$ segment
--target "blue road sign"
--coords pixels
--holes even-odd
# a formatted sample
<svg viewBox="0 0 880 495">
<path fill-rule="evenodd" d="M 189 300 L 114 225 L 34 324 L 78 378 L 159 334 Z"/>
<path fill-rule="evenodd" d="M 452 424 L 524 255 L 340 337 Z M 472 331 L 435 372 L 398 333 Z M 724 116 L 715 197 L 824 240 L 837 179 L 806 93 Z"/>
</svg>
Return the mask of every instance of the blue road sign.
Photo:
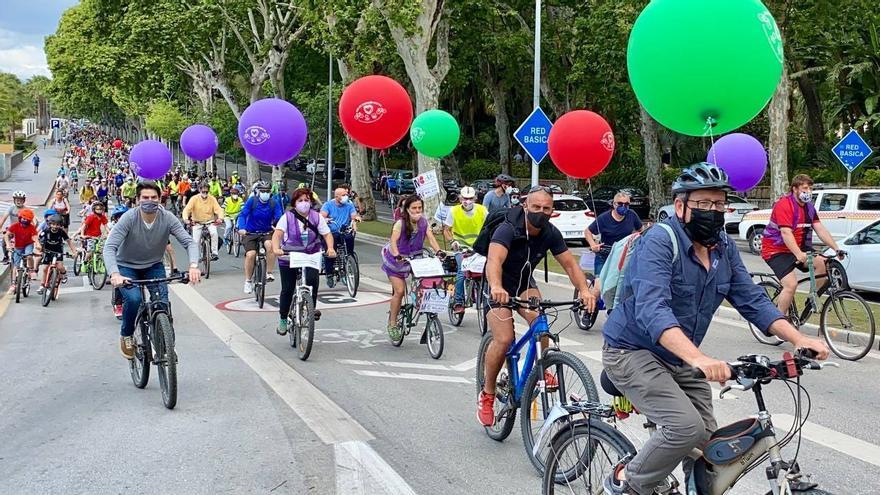
<svg viewBox="0 0 880 495">
<path fill-rule="evenodd" d="M 59 119 L 51 119 L 51 128 L 60 128 L 61 123 Z"/>
<path fill-rule="evenodd" d="M 853 129 L 847 134 L 836 144 L 832 150 L 838 159 L 848 171 L 852 172 L 871 155 L 873 151 L 857 132 Z"/>
<path fill-rule="evenodd" d="M 536 163 L 540 163 L 544 159 L 548 153 L 548 139 L 550 131 L 552 127 L 552 123 L 542 109 L 539 107 L 533 111 L 514 133 L 514 137 L 519 144 L 523 147 L 526 152 Z"/>
</svg>

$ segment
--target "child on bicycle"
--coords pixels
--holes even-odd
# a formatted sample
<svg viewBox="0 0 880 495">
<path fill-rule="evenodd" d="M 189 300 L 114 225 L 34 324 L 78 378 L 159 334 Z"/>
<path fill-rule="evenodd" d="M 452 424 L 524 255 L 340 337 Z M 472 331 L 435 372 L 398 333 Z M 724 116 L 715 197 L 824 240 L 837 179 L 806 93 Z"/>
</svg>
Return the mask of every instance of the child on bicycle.
<svg viewBox="0 0 880 495">
<path fill-rule="evenodd" d="M 86 216 L 75 236 L 86 240 L 86 248 L 84 264 L 88 263 L 95 248 L 96 243 L 99 238 L 106 236 L 109 231 L 107 227 L 108 219 L 105 212 L 103 203 L 96 203 L 93 207 L 91 213 Z"/>
<path fill-rule="evenodd" d="M 34 212 L 29 209 L 20 209 L 18 212 L 18 222 L 12 224 L 8 227 L 5 238 L 6 243 L 8 250 L 12 251 L 13 267 L 13 284 L 11 284 L 10 292 L 14 292 L 16 288 L 15 283 L 18 279 L 18 268 L 22 257 L 33 255 L 38 232 L 33 223 L 34 219 Z M 35 278 L 34 260 L 31 256 L 27 261 L 27 267 L 32 279 Z"/>
<path fill-rule="evenodd" d="M 63 248 L 65 241 L 72 253 L 77 253 L 78 250 L 73 241 L 63 229 L 63 220 L 60 214 L 56 214 L 49 218 L 49 229 L 40 233 L 38 238 L 37 247 L 42 253 L 42 258 L 41 265 L 44 266 L 41 285 L 38 290 L 38 294 L 43 294 L 47 287 L 48 281 L 49 265 L 54 264 L 61 276 L 61 283 L 67 283 L 66 270 L 63 263 Z"/>
</svg>

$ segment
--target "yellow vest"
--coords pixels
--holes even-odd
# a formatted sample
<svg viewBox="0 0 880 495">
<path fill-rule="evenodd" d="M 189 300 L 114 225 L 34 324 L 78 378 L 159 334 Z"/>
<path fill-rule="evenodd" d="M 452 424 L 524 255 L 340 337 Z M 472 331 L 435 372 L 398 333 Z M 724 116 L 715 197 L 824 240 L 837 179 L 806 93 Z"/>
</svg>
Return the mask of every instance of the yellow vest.
<svg viewBox="0 0 880 495">
<path fill-rule="evenodd" d="M 488 212 L 485 206 L 478 204 L 474 204 L 474 208 L 471 215 L 464 211 L 461 205 L 457 205 L 451 208 L 451 213 L 453 221 L 452 231 L 454 240 L 455 240 L 468 246 L 472 246 L 481 230 Z"/>
</svg>

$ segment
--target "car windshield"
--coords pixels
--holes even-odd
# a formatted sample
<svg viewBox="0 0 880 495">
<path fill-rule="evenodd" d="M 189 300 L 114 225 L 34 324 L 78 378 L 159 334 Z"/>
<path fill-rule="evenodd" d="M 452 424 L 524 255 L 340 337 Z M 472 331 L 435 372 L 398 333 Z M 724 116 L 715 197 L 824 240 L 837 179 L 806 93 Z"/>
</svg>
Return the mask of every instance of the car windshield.
<svg viewBox="0 0 880 495">
<path fill-rule="evenodd" d="M 412 179 L 414 176 L 415 175 L 411 172 L 402 172 L 399 174 L 401 179 Z"/>
<path fill-rule="evenodd" d="M 567 212 L 576 211 L 583 211 L 587 210 L 587 206 L 583 200 L 575 199 L 559 199 L 554 201 L 554 210 L 557 211 Z"/>
</svg>

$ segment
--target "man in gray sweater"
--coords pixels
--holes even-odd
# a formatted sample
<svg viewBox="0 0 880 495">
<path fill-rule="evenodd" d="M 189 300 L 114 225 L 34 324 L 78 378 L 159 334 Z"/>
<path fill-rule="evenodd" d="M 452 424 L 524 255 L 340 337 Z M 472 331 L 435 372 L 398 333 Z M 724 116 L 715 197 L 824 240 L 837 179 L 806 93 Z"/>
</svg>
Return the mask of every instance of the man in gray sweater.
<svg viewBox="0 0 880 495">
<path fill-rule="evenodd" d="M 129 360 L 134 358 L 134 323 L 143 297 L 138 287 L 123 287 L 127 280 L 162 278 L 166 277 L 163 256 L 171 234 L 187 249 L 190 261 L 188 276 L 191 283 L 199 283 L 200 271 L 198 267 L 198 247 L 173 213 L 159 208 L 160 190 L 154 182 L 142 182 L 137 186 L 136 195 L 139 206 L 122 215 L 111 231 L 103 250 L 106 268 L 111 275 L 111 284 L 120 290 L 124 301 L 120 345 L 123 356 Z M 168 299 L 167 284 L 160 284 L 159 291 L 160 298 L 167 303 Z"/>
</svg>

